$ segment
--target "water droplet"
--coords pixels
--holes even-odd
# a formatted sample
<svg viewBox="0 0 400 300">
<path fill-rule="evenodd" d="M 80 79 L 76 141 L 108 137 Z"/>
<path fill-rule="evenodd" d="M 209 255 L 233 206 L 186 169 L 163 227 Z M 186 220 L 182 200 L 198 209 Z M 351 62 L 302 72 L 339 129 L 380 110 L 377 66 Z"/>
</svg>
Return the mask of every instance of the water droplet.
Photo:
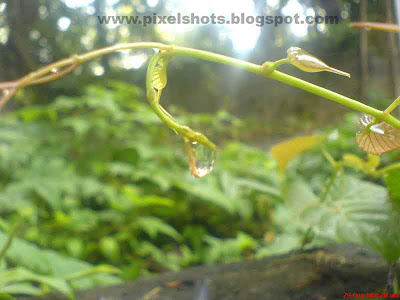
<svg viewBox="0 0 400 300">
<path fill-rule="evenodd" d="M 396 130 L 388 124 L 384 122 L 380 122 L 372 125 L 369 128 L 370 131 L 377 134 L 382 135 L 387 135 L 389 138 L 390 133 Z M 364 129 L 374 121 L 374 117 L 373 117 L 369 115 L 363 115 L 360 120 L 359 123 L 359 128 Z"/>
<path fill-rule="evenodd" d="M 191 172 L 191 175 L 197 178 L 200 178 L 208 174 L 212 171 L 215 161 L 216 157 L 216 153 L 211 149 L 207 147 L 202 144 L 195 141 L 191 141 L 185 138 L 185 149 L 188 155 L 190 172 Z"/>
<path fill-rule="evenodd" d="M 385 133 L 385 131 L 383 129 L 382 127 L 381 129 L 382 123 L 377 123 L 379 124 L 372 125 L 370 128 L 371 131 L 378 134 L 384 135 Z"/>
<path fill-rule="evenodd" d="M 2 92 L 2 93 L 5 98 L 8 94 L 9 96 L 10 90 L 8 89 L 3 89 Z"/>
<path fill-rule="evenodd" d="M 52 68 L 54 69 L 51 69 L 51 71 L 53 74 L 57 74 L 61 71 L 60 70 L 56 68 Z"/>
<path fill-rule="evenodd" d="M 360 118 L 359 123 L 360 130 L 356 136 L 358 145 L 365 151 L 368 153 L 379 155 L 383 153 L 389 152 L 400 148 L 400 130 L 393 127 L 389 124 L 385 122 L 380 122 L 376 123 L 375 118 L 369 115 L 365 115 Z"/>
</svg>

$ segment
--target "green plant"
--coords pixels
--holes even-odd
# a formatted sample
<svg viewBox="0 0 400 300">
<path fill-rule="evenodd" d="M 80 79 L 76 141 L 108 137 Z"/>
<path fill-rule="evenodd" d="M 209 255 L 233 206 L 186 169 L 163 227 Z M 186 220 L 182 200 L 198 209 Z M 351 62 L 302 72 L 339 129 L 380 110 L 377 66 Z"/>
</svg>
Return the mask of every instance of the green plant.
<svg viewBox="0 0 400 300">
<path fill-rule="evenodd" d="M 94 280 L 84 286 L 73 284 L 74 288 L 85 288 L 100 284 L 109 284 L 165 270 L 177 270 L 181 267 L 203 263 L 232 261 L 251 256 L 257 249 L 240 246 L 231 253 L 228 247 L 244 242 L 243 235 L 236 236 L 235 232 L 240 230 L 260 240 L 270 224 L 270 209 L 280 196 L 279 181 L 275 176 L 274 163 L 263 151 L 237 143 L 228 143 L 219 154 L 220 168 L 199 182 L 188 175 L 183 148 L 178 152 L 171 146 L 179 141 L 162 124 L 147 104 L 141 101 L 142 91 L 136 87 L 118 82 L 110 82 L 103 86 L 89 86 L 81 96 L 73 97 L 60 96 L 51 105 L 27 106 L 6 115 L 1 119 L 0 170 L 3 175 L 0 179 L 3 191 L 0 197 L 0 214 L 6 222 L 11 224 L 23 216 L 27 225 L 19 231 L 12 251 L 7 251 L 6 260 L 13 266 L 23 267 L 38 275 L 66 280 L 47 268 L 47 260 L 32 257 L 32 261 L 25 262 L 22 255 L 14 257 L 13 253 L 35 252 L 23 245 L 35 245 L 37 255 L 51 251 L 67 259 L 91 263 L 84 268 L 107 264 L 118 267 L 121 272 L 104 281 Z M 224 126 L 227 119 L 241 127 L 234 117 L 220 111 L 217 116 L 181 114 L 177 119 L 201 127 L 215 127 L 219 136 L 230 136 L 238 129 Z M 213 243 L 214 239 L 220 240 L 221 244 Z M 46 287 L 36 292 L 46 292 Z M 229 251 L 231 256 L 221 255 Z M 80 271 L 76 268 L 70 275 Z"/>
<path fill-rule="evenodd" d="M 358 141 L 360 145 L 366 152 L 375 153 L 381 153 L 397 149 L 400 145 L 399 138 L 400 121 L 391 115 L 392 110 L 400 103 L 400 98 L 396 99 L 384 112 L 339 94 L 275 70 L 281 64 L 290 63 L 304 71 L 311 72 L 329 71 L 350 77 L 348 73 L 334 69 L 299 48 L 292 48 L 288 50 L 288 57 L 274 62 L 266 62 L 261 66 L 221 55 L 195 49 L 166 45 L 158 43 L 144 43 L 122 44 L 89 52 L 82 55 L 74 54 L 71 58 L 65 59 L 42 68 L 16 81 L 3 83 L 0 87 L 3 91 L 3 96 L 0 102 L 0 109 L 15 94 L 18 89 L 31 85 L 40 84 L 57 79 L 67 74 L 82 63 L 106 54 L 122 50 L 144 48 L 157 48 L 160 52 L 154 55 L 148 66 L 146 82 L 146 94 L 153 110 L 166 125 L 177 133 L 183 135 L 188 155 L 191 172 L 195 177 L 201 177 L 209 173 L 214 165 L 216 147 L 206 136 L 178 123 L 159 103 L 161 97 L 162 89 L 167 85 L 167 65 L 174 56 L 188 56 L 241 68 L 253 73 L 285 83 L 336 102 L 358 111 L 363 112 L 371 117 L 360 121 L 364 128 Z M 374 146 L 379 143 L 376 134 L 387 142 L 393 137 L 396 147 L 381 147 L 378 151 Z M 197 152 L 201 154 L 201 158 L 196 157 Z M 196 149 L 200 147 L 208 149 Z"/>
<path fill-rule="evenodd" d="M 22 269 L 3 270 L 8 278 L 12 270 L 17 282 L 36 281 L 46 286 L 41 290 L 33 290 L 34 285 L 16 285 L 7 281 L 3 286 L 15 286 L 13 292 L 38 293 L 50 286 L 72 296 L 72 282 L 79 276 L 91 277 L 92 270 L 104 271 L 103 267 L 82 266 L 80 259 L 95 263 L 103 260 L 123 268 L 121 278 L 131 278 L 166 269 L 176 270 L 183 266 L 209 262 L 238 260 L 244 256 L 263 255 L 295 247 L 325 243 L 329 241 L 350 241 L 373 244 L 391 263 L 398 253 L 387 250 L 389 243 L 379 240 L 368 241 L 364 237 L 368 234 L 377 234 L 391 218 L 391 206 L 386 188 L 363 179 L 359 172 L 378 181 L 384 178 L 393 199 L 397 199 L 396 185 L 398 164 L 390 164 L 378 169 L 380 161 L 372 155 L 367 162 L 356 156 L 340 156 L 348 144 L 347 140 L 329 141 L 309 159 L 300 160 L 309 153 L 299 154 L 320 143 L 321 139 L 315 137 L 300 139 L 303 147 L 292 147 L 285 157 L 276 160 L 283 176 L 279 179 L 273 159 L 261 151 L 236 143 L 228 144 L 219 154 L 221 169 L 195 183 L 185 170 L 182 152 L 174 152 L 168 144 L 177 142 L 161 125 L 160 119 L 170 128 L 183 136 L 192 176 L 203 177 L 213 168 L 216 146 L 204 135 L 180 124 L 181 117 L 174 118 L 159 104 L 162 91 L 167 83 L 166 66 L 173 56 L 185 55 L 242 68 L 258 75 L 280 81 L 342 104 L 372 116 L 361 120 L 362 131 L 358 136 L 358 144 L 368 152 L 381 153 L 398 148 L 382 146 L 378 139 L 398 141 L 400 122 L 390 114 L 400 101 L 396 100 L 383 112 L 336 93 L 274 70 L 283 63 L 290 63 L 307 71 L 333 71 L 319 60 L 317 64 L 307 65 L 308 53 L 301 52 L 282 60 L 258 65 L 203 51 L 154 43 L 137 43 L 119 45 L 74 56 L 43 68 L 16 81 L 0 84 L 3 94 L 0 105 L 4 105 L 20 88 L 53 80 L 65 75 L 81 63 L 105 54 L 124 49 L 157 48 L 161 51 L 150 60 L 146 81 L 146 93 L 151 109 L 139 101 L 141 90 L 114 81 L 106 87 L 90 86 L 82 97 L 60 97 L 51 105 L 23 108 L 1 119 L 4 142 L 1 146 L 0 168 L 5 171 L 1 182 L 5 190 L 0 198 L 2 214 L 7 215 L 7 221 L 14 221 L 24 214 L 32 226 L 23 233 L 20 241 L 15 238 L 16 249 L 5 254 L 8 261 L 23 266 L 26 262 L 14 255 L 35 243 L 44 248 L 52 248 L 77 260 L 80 266 L 67 274 L 39 267 L 38 274 Z M 244 232 L 233 238 L 231 233 L 237 231 L 243 226 L 254 238 Z M 296 168 L 287 167 L 293 158 L 299 159 Z M 304 178 L 317 169 L 311 181 L 307 183 Z M 271 233 L 264 244 L 261 239 L 265 231 Z M 110 277 L 104 283 L 118 282 L 120 278 Z M 352 140 L 354 129 L 345 128 Z M 272 207 L 277 211 L 271 223 Z M 324 159 L 331 163 L 320 167 Z M 36 270 L 28 261 L 29 270 Z M 199 222 L 206 217 L 208 222 Z"/>
</svg>

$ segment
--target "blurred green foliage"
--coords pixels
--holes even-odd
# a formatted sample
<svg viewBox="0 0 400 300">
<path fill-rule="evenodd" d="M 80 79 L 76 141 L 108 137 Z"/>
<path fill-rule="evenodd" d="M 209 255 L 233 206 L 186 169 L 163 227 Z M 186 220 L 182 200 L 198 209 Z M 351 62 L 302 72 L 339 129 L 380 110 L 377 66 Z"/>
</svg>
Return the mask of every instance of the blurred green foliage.
<svg viewBox="0 0 400 300">
<path fill-rule="evenodd" d="M 1 121 L 0 163 L 2 192 L 0 198 L 3 230 L 7 231 L 12 224 L 23 218 L 25 225 L 7 253 L 6 263 L 27 268 L 54 278 L 66 278 L 90 266 L 82 261 L 97 265 L 106 263 L 119 267 L 122 271 L 120 278 L 128 279 L 163 270 L 175 270 L 189 265 L 237 260 L 253 252 L 263 234 L 271 225 L 269 217 L 273 199 L 279 197 L 278 180 L 272 175 L 274 164 L 267 160 L 265 152 L 235 143 L 227 145 L 218 158 L 218 166 L 213 174 L 202 180 L 197 180 L 190 176 L 182 141 L 169 129 L 165 128 L 147 104 L 141 102 L 142 92 L 134 86 L 111 81 L 108 86 L 89 86 L 82 97 L 59 97 L 51 105 L 29 106 L 4 116 Z M 186 116 L 181 120 L 204 129 L 213 128 L 215 136 L 236 136 L 241 123 L 227 113 L 219 112 L 214 116 L 204 115 Z M 82 288 L 97 284 L 116 283 L 119 279 L 109 276 L 89 283 L 70 281 L 73 288 Z M 48 251 L 66 256 L 67 268 L 52 269 L 54 262 L 47 258 Z M 31 252 L 29 259 L 15 253 Z M 70 262 L 76 261 L 76 269 Z M 28 289 L 20 293 L 29 293 Z"/>
<path fill-rule="evenodd" d="M 266 149 L 255 148 L 233 141 L 246 135 L 242 122 L 225 112 L 197 115 L 185 114 L 177 109 L 170 109 L 180 122 L 214 135 L 222 142 L 214 172 L 199 180 L 190 176 L 182 140 L 163 125 L 146 103 L 142 102 L 143 94 L 137 87 L 119 82 L 109 82 L 103 86 L 89 86 L 81 97 L 59 97 L 51 104 L 26 107 L 4 115 L 0 121 L 0 182 L 2 189 L 0 196 L 0 247 L 4 245 L 13 225 L 24 220 L 3 260 L 0 271 L 0 291 L 4 293 L 37 295 L 55 289 L 73 298 L 73 290 L 114 283 L 167 270 L 175 270 L 192 265 L 228 262 L 257 257 L 294 249 L 306 244 L 313 246 L 336 241 L 347 241 L 371 245 L 391 261 L 399 256 L 397 240 L 390 238 L 391 203 L 388 198 L 398 199 L 399 172 L 389 172 L 385 177 L 389 192 L 379 179 L 370 177 L 359 164 L 351 165 L 342 172 L 333 169 L 319 148 L 300 155 L 290 162 L 283 177 L 278 175 L 278 167 Z M 342 160 L 344 152 L 365 157 L 356 145 L 355 136 L 357 115 L 349 115 L 342 126 L 328 128 L 319 134 L 326 136 L 324 147 L 336 161 Z M 381 165 L 388 165 L 399 157 L 397 153 L 383 157 Z M 390 243 L 377 234 L 383 230 L 388 232 Z"/>
</svg>

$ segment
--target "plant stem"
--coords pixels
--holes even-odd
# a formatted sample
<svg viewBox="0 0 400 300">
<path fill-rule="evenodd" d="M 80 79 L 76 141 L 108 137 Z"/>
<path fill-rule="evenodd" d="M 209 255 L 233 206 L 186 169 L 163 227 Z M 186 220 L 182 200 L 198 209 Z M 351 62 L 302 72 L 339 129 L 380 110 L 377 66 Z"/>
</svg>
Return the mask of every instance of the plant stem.
<svg viewBox="0 0 400 300">
<path fill-rule="evenodd" d="M 205 60 L 238 67 L 258 75 L 276 80 L 298 88 L 346 106 L 350 108 L 370 115 L 388 123 L 394 127 L 400 129 L 400 120 L 390 115 L 355 100 L 305 81 L 278 71 L 274 70 L 271 72 L 259 65 L 232 58 L 200 50 L 182 47 L 174 47 L 172 53 L 176 55 L 189 56 Z M 274 68 L 274 63 L 271 63 L 270 67 Z"/>
<path fill-rule="evenodd" d="M 396 128 L 400 129 L 400 120 L 390 115 L 355 100 L 305 81 L 278 71 L 273 69 L 277 66 L 272 62 L 268 63 L 263 66 L 237 59 L 206 51 L 183 47 L 165 45 L 165 44 L 149 42 L 141 42 L 139 43 L 130 43 L 120 44 L 79 55 L 74 55 L 68 58 L 49 65 L 29 74 L 14 82 L 9 83 L 10 86 L 14 85 L 16 89 L 32 84 L 32 82 L 40 83 L 42 81 L 48 81 L 50 77 L 42 77 L 50 74 L 55 69 L 61 69 L 67 66 L 76 65 L 107 54 L 119 51 L 146 48 L 155 48 L 161 50 L 168 51 L 173 55 L 189 56 L 200 59 L 232 66 L 240 68 L 261 76 L 279 81 L 314 94 L 346 106 L 350 108 L 370 115 L 391 125 Z M 285 63 L 285 59 L 275 62 L 278 64 Z"/>
<path fill-rule="evenodd" d="M 396 169 L 400 169 L 400 162 L 396 163 L 394 163 L 388 166 L 381 169 L 377 170 L 376 174 L 377 176 L 381 176 L 385 174 L 386 172 Z"/>
<path fill-rule="evenodd" d="M 384 112 L 386 114 L 390 114 L 400 103 L 400 97 L 398 97 Z"/>
<path fill-rule="evenodd" d="M 325 187 L 320 199 L 320 203 L 323 203 L 326 199 L 328 195 L 331 188 L 335 182 L 338 176 L 339 170 L 338 168 L 335 168 L 332 173 Z"/>
<path fill-rule="evenodd" d="M 13 240 L 16 235 L 17 234 L 21 224 L 22 224 L 22 221 L 20 220 L 14 225 L 12 229 L 8 234 L 7 240 L 3 246 L 0 251 L 0 261 L 4 258 L 7 252 L 7 251 L 11 246 Z"/>
</svg>

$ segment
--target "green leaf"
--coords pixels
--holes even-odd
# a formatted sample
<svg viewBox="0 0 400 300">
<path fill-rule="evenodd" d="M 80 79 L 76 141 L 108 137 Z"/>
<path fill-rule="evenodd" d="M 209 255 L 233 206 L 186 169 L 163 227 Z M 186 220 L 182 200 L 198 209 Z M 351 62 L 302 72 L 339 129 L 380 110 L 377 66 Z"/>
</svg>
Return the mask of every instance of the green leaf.
<svg viewBox="0 0 400 300">
<path fill-rule="evenodd" d="M 190 177 L 182 177 L 175 181 L 175 186 L 184 191 L 202 200 L 225 209 L 227 212 L 232 213 L 237 212 L 237 205 L 222 192 L 217 181 L 215 177 L 209 176 L 204 178 L 200 181 L 195 181 Z"/>
<path fill-rule="evenodd" d="M 8 294 L 2 293 L 0 291 L 0 300 L 15 300 L 15 298 Z"/>
<path fill-rule="evenodd" d="M 378 225 L 387 221 L 390 211 L 390 207 L 387 197 L 387 190 L 381 186 L 349 176 L 339 176 L 327 194 L 325 201 L 322 204 L 306 182 L 298 180 L 288 184 L 286 192 L 286 200 L 292 214 L 292 217 L 303 231 L 306 227 L 311 227 L 317 235 L 338 241 L 356 242 L 363 243 L 362 233 L 375 231 Z"/>
<path fill-rule="evenodd" d="M 281 200 L 281 193 L 280 189 L 271 185 L 266 184 L 260 181 L 252 180 L 253 179 L 248 179 L 242 178 L 244 179 L 238 179 L 236 182 L 239 186 L 247 188 L 267 195 L 275 199 L 276 200 Z"/>
<path fill-rule="evenodd" d="M 101 252 L 103 255 L 112 261 L 115 261 L 120 255 L 120 249 L 119 244 L 114 238 L 105 236 L 101 239 L 99 244 Z"/>
<path fill-rule="evenodd" d="M 288 234 L 280 234 L 273 242 L 273 243 L 260 249 L 257 253 L 256 256 L 257 258 L 261 258 L 266 256 L 288 252 L 298 247 L 299 245 L 299 237 L 298 235 Z"/>
<path fill-rule="evenodd" d="M 4 271 L 0 273 L 0 286 L 7 287 L 8 284 L 23 281 L 34 281 L 43 284 L 45 284 L 59 291 L 65 295 L 72 299 L 74 298 L 74 294 L 72 289 L 70 285 L 63 279 L 38 275 L 34 273 L 23 268 L 18 267 L 10 270 Z"/>
<path fill-rule="evenodd" d="M 21 294 L 33 296 L 37 296 L 42 294 L 41 290 L 33 285 L 34 284 L 24 283 L 17 283 L 13 284 L 10 284 L 1 288 L 1 291 L 5 293 L 14 294 Z M 4 299 L 1 296 L 0 297 L 0 299 Z"/>
<path fill-rule="evenodd" d="M 394 213 L 388 221 L 381 225 L 377 231 L 370 234 L 364 234 L 364 240 L 367 245 L 374 249 L 379 253 L 386 259 L 389 264 L 395 263 L 399 259 L 400 255 L 400 233 L 399 214 Z"/>
<path fill-rule="evenodd" d="M 52 250 L 44 250 L 31 243 L 25 241 L 15 237 L 9 250 L 6 254 L 6 257 L 14 263 L 40 273 L 45 273 L 60 279 L 67 277 L 72 274 L 94 267 L 88 263 L 61 255 Z M 75 288 L 79 289 L 88 288 L 99 285 L 103 285 L 116 284 L 122 281 L 117 277 L 105 274 L 96 274 L 77 280 L 71 281 L 71 285 Z M 0 232 L 0 245 L 5 243 L 7 236 L 4 232 Z"/>
<path fill-rule="evenodd" d="M 160 219 L 155 217 L 151 217 L 147 216 L 149 217 L 139 217 L 136 221 L 137 226 L 144 231 L 152 238 L 156 238 L 159 233 L 162 233 L 175 239 L 176 240 L 180 240 L 181 238 L 180 234 L 171 226 L 167 224 Z"/>
<path fill-rule="evenodd" d="M 394 205 L 394 208 L 400 211 L 400 183 L 399 185 L 400 179 L 400 168 L 398 169 L 394 169 L 389 171 L 385 173 L 384 179 L 385 183 L 389 191 L 391 200 Z"/>
<path fill-rule="evenodd" d="M 167 66 L 168 62 L 166 59 L 162 58 L 158 61 L 158 65 L 155 68 L 153 74 L 153 87 L 157 89 L 158 90 L 162 90 L 167 84 Z"/>
</svg>

